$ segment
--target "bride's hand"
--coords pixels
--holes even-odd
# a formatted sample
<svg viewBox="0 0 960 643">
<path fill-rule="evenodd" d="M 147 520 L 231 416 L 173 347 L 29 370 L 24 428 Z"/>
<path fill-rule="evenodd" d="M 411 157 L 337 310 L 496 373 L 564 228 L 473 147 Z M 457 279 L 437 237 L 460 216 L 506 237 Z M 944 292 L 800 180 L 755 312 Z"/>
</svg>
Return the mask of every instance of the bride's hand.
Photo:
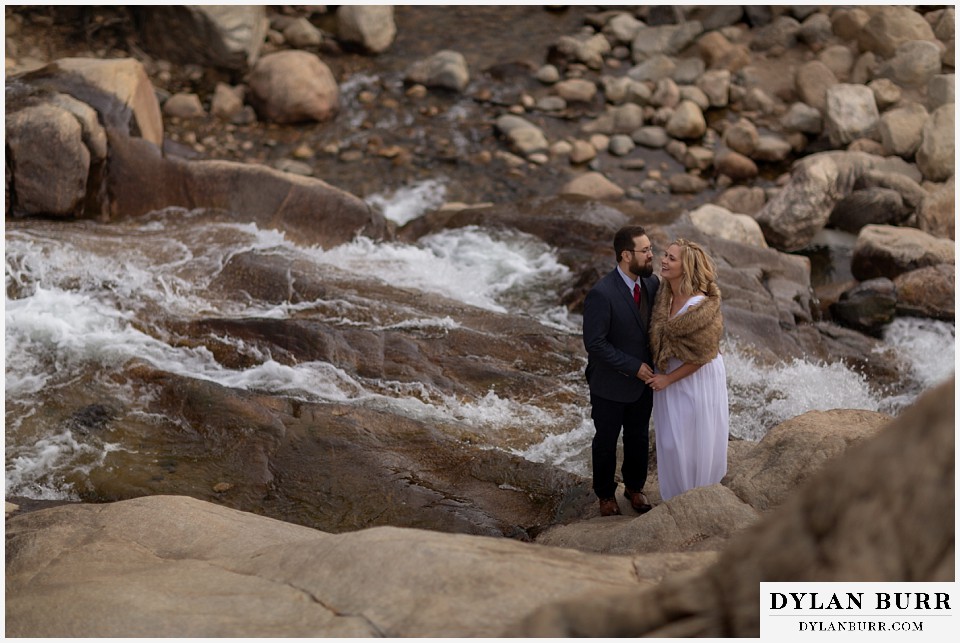
<svg viewBox="0 0 960 643">
<path fill-rule="evenodd" d="M 670 379 L 665 375 L 661 374 L 657 374 L 646 380 L 647 385 L 654 391 L 660 391 L 666 388 L 670 383 Z"/>
</svg>

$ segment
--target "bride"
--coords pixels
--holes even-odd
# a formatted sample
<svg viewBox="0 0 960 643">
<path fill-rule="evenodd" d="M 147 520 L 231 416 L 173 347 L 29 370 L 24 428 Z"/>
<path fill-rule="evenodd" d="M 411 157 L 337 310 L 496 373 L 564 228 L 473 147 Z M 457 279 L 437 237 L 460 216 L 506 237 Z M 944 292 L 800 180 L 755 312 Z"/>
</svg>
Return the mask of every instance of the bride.
<svg viewBox="0 0 960 643">
<path fill-rule="evenodd" d="M 669 245 L 662 258 L 660 276 L 670 287 L 658 289 L 651 321 L 651 341 L 655 370 L 641 374 L 654 392 L 653 418 L 656 437 L 657 463 L 661 496 L 665 501 L 691 488 L 718 483 L 726 473 L 729 414 L 725 369 L 719 346 L 723 331 L 720 290 L 716 282 L 716 271 L 712 261 L 698 244 L 679 238 Z"/>
</svg>

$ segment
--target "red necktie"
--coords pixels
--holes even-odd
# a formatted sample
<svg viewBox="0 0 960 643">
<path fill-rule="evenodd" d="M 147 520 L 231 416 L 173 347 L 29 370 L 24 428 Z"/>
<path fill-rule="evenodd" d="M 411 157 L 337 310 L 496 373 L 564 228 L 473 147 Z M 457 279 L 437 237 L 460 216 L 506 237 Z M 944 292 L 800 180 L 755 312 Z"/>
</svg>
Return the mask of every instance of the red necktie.
<svg viewBox="0 0 960 643">
<path fill-rule="evenodd" d="M 633 291 L 633 297 L 635 302 L 638 307 L 640 303 L 640 288 L 638 283 L 635 284 Z"/>
</svg>

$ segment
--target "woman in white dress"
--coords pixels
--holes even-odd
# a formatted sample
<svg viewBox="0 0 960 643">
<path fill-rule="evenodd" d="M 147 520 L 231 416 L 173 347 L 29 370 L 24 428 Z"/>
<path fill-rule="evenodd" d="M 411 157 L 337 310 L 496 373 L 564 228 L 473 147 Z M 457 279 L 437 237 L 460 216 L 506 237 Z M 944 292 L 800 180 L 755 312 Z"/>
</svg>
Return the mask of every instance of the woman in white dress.
<svg viewBox="0 0 960 643">
<path fill-rule="evenodd" d="M 689 489 L 719 482 L 726 473 L 729 416 L 725 369 L 719 346 L 723 331 L 720 290 L 716 283 L 716 271 L 712 261 L 698 244 L 679 238 L 669 245 L 662 259 L 660 277 L 670 287 L 658 289 L 651 321 L 651 341 L 655 370 L 644 373 L 644 379 L 654 392 L 653 418 L 656 437 L 657 466 L 661 496 L 665 501 Z"/>
</svg>

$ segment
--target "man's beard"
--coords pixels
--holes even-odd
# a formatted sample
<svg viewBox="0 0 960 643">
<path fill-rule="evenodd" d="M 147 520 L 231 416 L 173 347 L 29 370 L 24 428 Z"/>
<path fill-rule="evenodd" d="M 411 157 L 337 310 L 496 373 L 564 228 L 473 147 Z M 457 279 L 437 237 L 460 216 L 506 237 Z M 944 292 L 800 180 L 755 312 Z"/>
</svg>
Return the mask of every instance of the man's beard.
<svg viewBox="0 0 960 643">
<path fill-rule="evenodd" d="M 632 267 L 634 273 L 643 278 L 650 277 L 653 273 L 653 268 L 652 262 L 642 266 L 638 265 Z"/>
</svg>

